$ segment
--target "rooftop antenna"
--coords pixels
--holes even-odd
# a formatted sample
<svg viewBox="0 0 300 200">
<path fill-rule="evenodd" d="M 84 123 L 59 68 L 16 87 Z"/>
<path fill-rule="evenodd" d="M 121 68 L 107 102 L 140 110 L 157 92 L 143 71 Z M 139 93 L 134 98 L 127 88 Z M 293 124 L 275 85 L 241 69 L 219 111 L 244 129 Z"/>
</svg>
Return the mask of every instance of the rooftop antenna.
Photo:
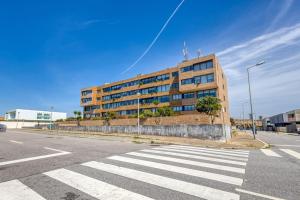
<svg viewBox="0 0 300 200">
<path fill-rule="evenodd" d="M 183 50 L 184 60 L 187 61 L 188 59 L 188 51 L 185 40 L 184 42 L 184 46 Z"/>
<path fill-rule="evenodd" d="M 200 48 L 199 50 L 198 48 L 197 53 L 198 58 L 200 58 L 202 56 L 202 52 Z"/>
</svg>

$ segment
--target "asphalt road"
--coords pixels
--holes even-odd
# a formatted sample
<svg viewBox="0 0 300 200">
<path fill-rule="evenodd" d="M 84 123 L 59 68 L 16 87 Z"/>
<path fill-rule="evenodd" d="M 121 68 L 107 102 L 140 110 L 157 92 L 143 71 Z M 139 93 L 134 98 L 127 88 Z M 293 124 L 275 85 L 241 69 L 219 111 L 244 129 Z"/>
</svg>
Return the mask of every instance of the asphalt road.
<svg viewBox="0 0 300 200">
<path fill-rule="evenodd" d="M 145 144 L 137 144 L 127 141 L 122 141 L 62 136 L 56 136 L 16 131 L 9 131 L 5 133 L 0 133 L 0 200 L 27 200 L 31 199 L 38 200 L 62 200 L 118 199 L 122 200 L 133 199 L 145 200 L 152 199 L 162 200 L 227 199 L 272 199 L 276 200 L 283 199 L 299 200 L 300 194 L 300 147 L 300 135 L 277 135 L 273 133 L 259 133 L 258 137 L 275 145 L 266 151 L 256 150 L 233 150 L 202 148 L 187 146 L 152 146 Z"/>
</svg>

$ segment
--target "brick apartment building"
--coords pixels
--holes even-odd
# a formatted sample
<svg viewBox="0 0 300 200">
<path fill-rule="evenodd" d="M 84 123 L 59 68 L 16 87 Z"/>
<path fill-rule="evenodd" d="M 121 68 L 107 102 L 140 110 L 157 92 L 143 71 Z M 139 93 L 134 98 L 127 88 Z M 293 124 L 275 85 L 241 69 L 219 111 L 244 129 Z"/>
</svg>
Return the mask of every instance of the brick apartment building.
<svg viewBox="0 0 300 200">
<path fill-rule="evenodd" d="M 227 81 L 225 76 L 216 56 L 213 54 L 207 56 L 196 58 L 181 62 L 176 66 L 152 73 L 143 75 L 139 75 L 133 78 L 108 84 L 81 89 L 81 102 L 80 104 L 83 108 L 83 113 L 85 118 L 104 116 L 106 112 L 114 112 L 118 115 L 126 117 L 137 113 L 138 97 L 140 100 L 140 110 L 147 109 L 154 111 L 159 107 L 167 106 L 171 107 L 174 111 L 180 114 L 200 114 L 194 109 L 197 99 L 208 95 L 217 97 L 222 101 L 224 122 L 229 125 L 228 100 Z"/>
</svg>

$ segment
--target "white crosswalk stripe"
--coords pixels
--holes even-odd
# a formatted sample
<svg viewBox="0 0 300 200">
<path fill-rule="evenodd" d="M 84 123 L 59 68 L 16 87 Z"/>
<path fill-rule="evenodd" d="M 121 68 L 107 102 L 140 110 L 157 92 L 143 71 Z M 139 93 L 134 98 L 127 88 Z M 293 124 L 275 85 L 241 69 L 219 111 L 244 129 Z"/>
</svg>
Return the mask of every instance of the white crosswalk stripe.
<svg viewBox="0 0 300 200">
<path fill-rule="evenodd" d="M 108 184 L 93 178 L 91 178 L 81 174 L 64 169 L 60 169 L 56 170 L 44 173 L 44 174 L 48 176 L 64 183 L 70 186 L 88 194 L 98 199 L 104 199 L 125 200 L 151 200 L 151 198 L 146 197 L 133 192 Z"/>
<path fill-rule="evenodd" d="M 213 173 L 197 170 L 190 169 L 182 167 L 178 167 L 171 165 L 164 164 L 148 161 L 130 158 L 119 156 L 114 156 L 107 158 L 110 159 L 125 162 L 133 164 L 145 166 L 158 169 L 174 172 L 192 176 L 208 179 L 218 181 L 235 185 L 242 185 L 243 181 L 243 179 L 238 178 L 229 176 L 221 175 L 222 174 Z"/>
<path fill-rule="evenodd" d="M 298 159 L 300 159 L 300 153 L 297 152 L 293 150 L 289 149 L 279 149 L 282 151 Z"/>
<path fill-rule="evenodd" d="M 261 149 L 261 150 L 265 155 L 275 157 L 282 157 L 280 155 L 273 151 L 269 149 Z"/>
<path fill-rule="evenodd" d="M 164 148 L 176 149 L 181 150 L 186 150 L 195 152 L 199 152 L 214 153 L 221 155 L 227 155 L 239 157 L 243 157 L 248 158 L 248 153 L 241 153 L 233 151 L 227 152 L 229 151 L 223 151 L 218 149 L 214 150 L 208 149 L 202 149 L 196 148 L 198 149 L 190 148 L 186 148 L 178 146 L 179 147 L 173 146 L 164 146 Z"/>
<path fill-rule="evenodd" d="M 19 181 L 17 180 L 13 180 L 11 181 L 0 183 L 0 200 L 45 200 L 44 198 L 34 191 Z"/>
<path fill-rule="evenodd" d="M 86 166 L 96 169 L 125 177 L 158 186 L 179 192 L 206 199 L 211 200 L 221 200 L 219 199 L 228 200 L 238 200 L 240 196 L 236 194 L 208 187 L 187 182 L 162 176 L 131 169 L 103 163 L 92 161 L 81 165 Z"/>
<path fill-rule="evenodd" d="M 190 150 L 184 150 L 168 148 L 161 147 L 163 148 L 155 148 L 155 150 L 162 150 L 176 152 L 192 154 L 198 155 L 202 155 L 212 157 L 223 158 L 232 160 L 247 161 L 249 160 L 246 158 L 235 157 L 235 156 L 222 155 L 215 153 L 198 152 L 197 152 Z"/>
<path fill-rule="evenodd" d="M 245 173 L 245 169 L 241 168 L 233 167 L 222 165 L 213 164 L 209 163 L 202 162 L 189 160 L 177 158 L 170 157 L 164 156 L 155 155 L 143 153 L 133 152 L 131 152 L 126 154 L 136 156 L 147 158 L 155 159 L 160 160 L 173 162 L 177 163 L 190 165 L 208 168 L 220 170 L 233 172 L 243 174 Z"/>
<path fill-rule="evenodd" d="M 151 150 L 145 149 L 147 150 L 140 150 L 143 152 L 154 153 L 167 155 L 183 157 L 188 158 L 204 160 L 216 162 L 218 162 L 230 164 L 246 166 L 246 163 L 244 162 L 235 161 L 222 159 L 212 158 L 211 157 L 199 156 L 189 154 L 177 153 L 163 151 Z"/>
<path fill-rule="evenodd" d="M 167 146 L 169 147 L 185 149 L 189 149 L 198 151 L 202 150 L 202 151 L 219 152 L 224 153 L 228 153 L 240 155 L 248 155 L 249 153 L 249 151 L 245 150 L 237 150 L 231 149 L 233 150 L 225 149 L 215 149 L 211 148 L 197 147 L 190 146 L 174 145 L 169 145 L 171 146 Z"/>
<path fill-rule="evenodd" d="M 92 197 L 103 200 L 153 200 L 154 196 L 150 193 L 146 193 L 134 191 L 130 191 L 133 186 L 129 187 L 125 184 L 124 186 L 116 185 L 106 182 L 107 178 L 99 180 L 89 174 L 99 174 L 95 177 L 102 177 L 101 173 L 110 174 L 108 177 L 120 178 L 131 179 L 133 185 L 148 184 L 162 189 L 151 188 L 159 192 L 163 189 L 183 195 L 190 195 L 196 198 L 211 200 L 239 200 L 241 196 L 233 189 L 243 184 L 243 174 L 245 174 L 245 167 L 248 160 L 248 154 L 237 152 L 232 153 L 225 151 L 200 149 L 192 147 L 165 146 L 157 148 L 148 149 L 107 157 L 104 162 L 94 161 L 81 164 L 80 169 L 75 171 L 63 168 L 43 173 L 50 178 L 60 182 L 61 186 L 65 185 Z M 9 181 L 0 184 L 0 200 L 46 200 L 48 192 L 41 195 L 18 180 Z M 205 160 L 219 163 L 202 162 Z M 224 184 L 227 185 L 223 191 L 222 187 Z M 81 170 L 89 173 L 81 174 Z M 193 182 L 199 179 L 197 184 Z M 138 168 L 142 167 L 142 171 Z M 232 165 L 239 165 L 238 167 Z"/>
</svg>

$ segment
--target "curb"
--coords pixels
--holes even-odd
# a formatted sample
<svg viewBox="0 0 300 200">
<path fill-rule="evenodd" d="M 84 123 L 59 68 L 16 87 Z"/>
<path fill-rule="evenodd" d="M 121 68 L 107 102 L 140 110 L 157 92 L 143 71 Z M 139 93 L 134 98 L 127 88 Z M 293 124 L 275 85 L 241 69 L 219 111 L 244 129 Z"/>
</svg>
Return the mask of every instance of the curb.
<svg viewBox="0 0 300 200">
<path fill-rule="evenodd" d="M 270 148 L 270 144 L 267 143 L 262 140 L 261 140 L 257 138 L 255 139 L 263 143 L 265 145 L 260 149 Z"/>
</svg>

